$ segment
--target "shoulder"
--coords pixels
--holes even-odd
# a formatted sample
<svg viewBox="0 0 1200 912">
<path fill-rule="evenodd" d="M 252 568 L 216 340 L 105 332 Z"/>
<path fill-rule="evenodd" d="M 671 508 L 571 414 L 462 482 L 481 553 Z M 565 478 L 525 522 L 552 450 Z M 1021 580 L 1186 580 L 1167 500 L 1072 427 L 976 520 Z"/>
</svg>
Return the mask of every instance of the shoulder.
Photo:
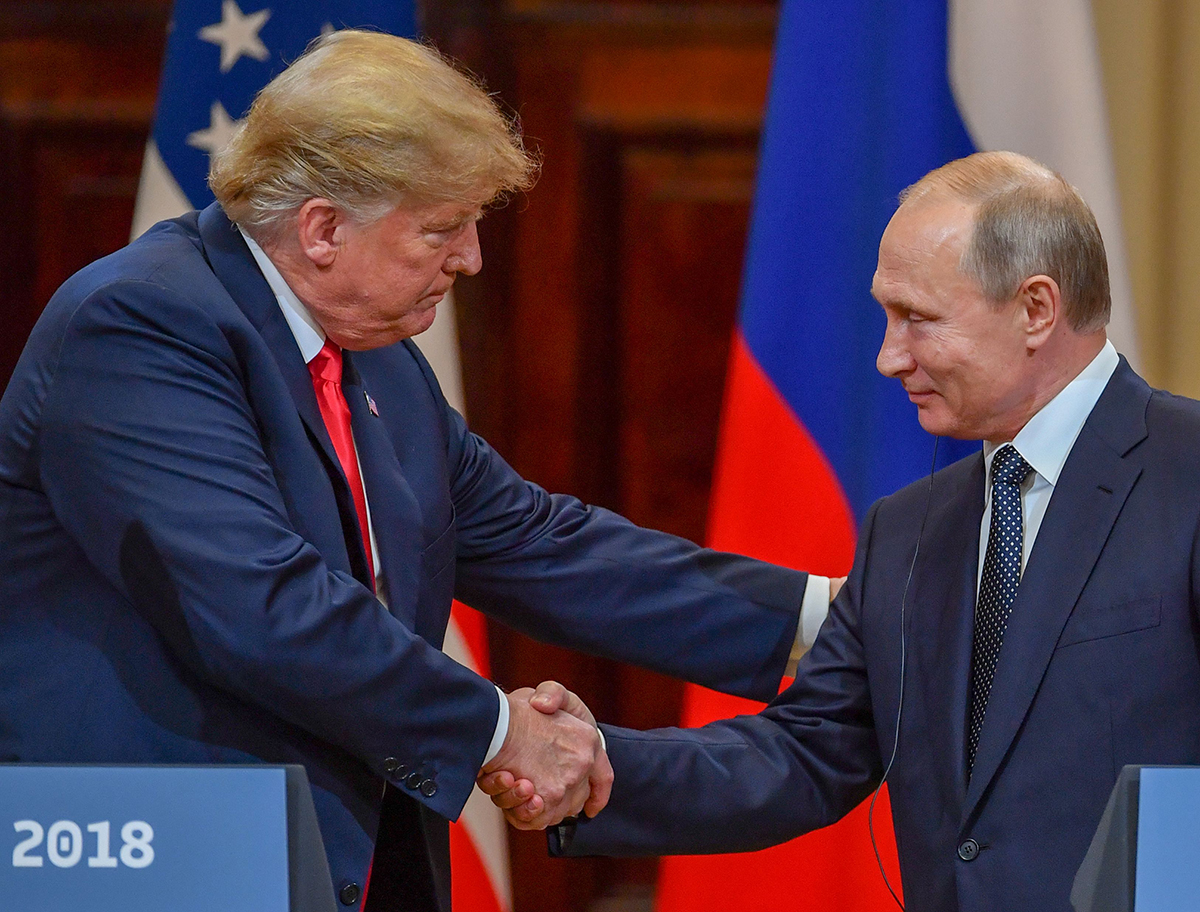
<svg viewBox="0 0 1200 912">
<path fill-rule="evenodd" d="M 1151 433 L 1168 428 L 1175 432 L 1181 432 L 1189 435 L 1189 439 L 1200 439 L 1200 401 L 1159 389 L 1152 389 L 1146 410 L 1148 429 Z"/>
<path fill-rule="evenodd" d="M 159 223 L 125 247 L 92 263 L 75 274 L 60 287 L 47 306 L 47 317 L 71 320 L 82 309 L 95 309 L 116 304 L 122 313 L 160 319 L 178 318 L 177 310 L 207 310 L 226 308 L 233 303 L 231 296 L 213 272 L 204 255 L 193 214 Z"/>
<path fill-rule="evenodd" d="M 1135 372 L 1122 363 L 1097 407 L 1099 413 L 1104 406 L 1106 422 L 1100 422 L 1103 436 L 1122 450 L 1122 433 L 1141 435 L 1132 451 L 1146 456 L 1164 453 L 1178 454 L 1194 465 L 1195 454 L 1200 451 L 1200 401 L 1165 390 L 1151 387 Z M 1142 428 L 1137 427 L 1138 422 L 1145 422 Z M 1122 425 L 1119 431 L 1113 424 Z M 1105 399 L 1111 394 L 1111 402 Z"/>
</svg>

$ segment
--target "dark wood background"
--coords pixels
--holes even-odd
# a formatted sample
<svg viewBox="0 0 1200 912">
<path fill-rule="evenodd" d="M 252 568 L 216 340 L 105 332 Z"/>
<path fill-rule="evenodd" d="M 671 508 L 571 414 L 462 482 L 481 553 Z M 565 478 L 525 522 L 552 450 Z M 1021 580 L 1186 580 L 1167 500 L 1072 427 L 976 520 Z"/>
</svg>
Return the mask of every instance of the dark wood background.
<svg viewBox="0 0 1200 912">
<path fill-rule="evenodd" d="M 527 478 L 621 512 L 638 522 L 702 541 L 724 374 L 739 282 L 775 20 L 771 0 L 712 0 L 693 3 L 442 0 L 425 4 L 425 30 L 443 50 L 466 63 L 519 114 L 529 143 L 545 160 L 539 185 L 482 222 L 483 273 L 456 285 L 468 414 L 477 429 Z M 6 382 L 30 328 L 52 291 L 75 270 L 126 242 L 155 99 L 170 0 L 0 2 L 0 320 L 0 385 Z M 497 627 L 490 634 L 495 677 L 508 688 L 557 677 L 579 692 L 603 719 L 639 727 L 675 723 L 683 686 L 648 673 L 540 645 Z M 646 893 L 656 873 L 653 861 L 549 861 L 541 835 L 513 833 L 515 912 L 583 910 L 605 896 Z"/>
</svg>

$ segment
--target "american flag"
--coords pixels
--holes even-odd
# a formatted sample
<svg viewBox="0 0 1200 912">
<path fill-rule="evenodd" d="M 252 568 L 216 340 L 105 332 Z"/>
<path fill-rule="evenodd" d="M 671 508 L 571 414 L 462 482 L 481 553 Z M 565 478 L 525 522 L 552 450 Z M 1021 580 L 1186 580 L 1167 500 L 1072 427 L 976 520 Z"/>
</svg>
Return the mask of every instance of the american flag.
<svg viewBox="0 0 1200 912">
<path fill-rule="evenodd" d="M 206 182 L 210 154 L 223 148 L 259 89 L 298 57 L 315 36 L 343 27 L 367 27 L 400 35 L 416 35 L 415 11 L 411 0 L 304 0 L 259 7 L 259 0 L 175 0 L 153 130 L 146 149 L 133 224 L 134 238 L 156 222 L 209 204 L 213 199 Z M 476 790 L 451 832 L 454 906 L 474 912 L 508 912 L 511 908 L 511 879 L 504 820 L 486 798 Z M 450 403 L 462 412 L 461 382 L 452 302 L 447 297 L 432 328 L 416 340 L 432 363 Z M 489 674 L 486 641 L 481 617 L 456 602 L 444 647 L 449 656 L 485 675 Z"/>
</svg>

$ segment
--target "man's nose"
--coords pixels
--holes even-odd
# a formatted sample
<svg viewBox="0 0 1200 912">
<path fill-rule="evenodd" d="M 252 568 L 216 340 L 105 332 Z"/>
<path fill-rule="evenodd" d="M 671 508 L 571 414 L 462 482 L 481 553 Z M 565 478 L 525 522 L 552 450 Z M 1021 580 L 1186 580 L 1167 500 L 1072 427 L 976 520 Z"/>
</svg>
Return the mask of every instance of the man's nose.
<svg viewBox="0 0 1200 912">
<path fill-rule="evenodd" d="M 454 244 L 454 248 L 446 259 L 443 270 L 450 273 L 459 272 L 469 275 L 473 275 L 479 272 L 482 266 L 482 257 L 478 239 L 477 224 L 473 221 L 466 225 Z"/>
<path fill-rule="evenodd" d="M 877 370 L 883 375 L 890 378 L 895 378 L 912 370 L 914 364 L 911 354 L 904 343 L 902 328 L 896 325 L 896 321 L 889 320 L 876 361 Z"/>
</svg>

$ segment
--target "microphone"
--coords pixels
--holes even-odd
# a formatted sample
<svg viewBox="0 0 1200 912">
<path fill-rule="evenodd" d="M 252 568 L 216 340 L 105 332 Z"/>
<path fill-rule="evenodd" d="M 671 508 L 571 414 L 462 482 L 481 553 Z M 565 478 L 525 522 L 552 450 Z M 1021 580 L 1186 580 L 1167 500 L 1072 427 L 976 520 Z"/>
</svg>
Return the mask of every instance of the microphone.
<svg viewBox="0 0 1200 912">
<path fill-rule="evenodd" d="M 940 436 L 934 438 L 933 454 L 928 480 L 924 510 L 903 591 L 900 609 L 900 669 L 899 692 L 893 742 L 893 749 L 879 784 L 873 794 L 868 811 L 868 830 L 877 863 L 886 888 L 899 908 L 903 912 L 905 907 L 889 880 L 883 865 L 876 840 L 873 824 L 874 807 L 879 794 L 887 780 L 897 756 L 905 688 L 906 652 L 906 618 L 905 611 L 907 595 L 918 557 L 922 537 L 929 511 Z"/>
</svg>

